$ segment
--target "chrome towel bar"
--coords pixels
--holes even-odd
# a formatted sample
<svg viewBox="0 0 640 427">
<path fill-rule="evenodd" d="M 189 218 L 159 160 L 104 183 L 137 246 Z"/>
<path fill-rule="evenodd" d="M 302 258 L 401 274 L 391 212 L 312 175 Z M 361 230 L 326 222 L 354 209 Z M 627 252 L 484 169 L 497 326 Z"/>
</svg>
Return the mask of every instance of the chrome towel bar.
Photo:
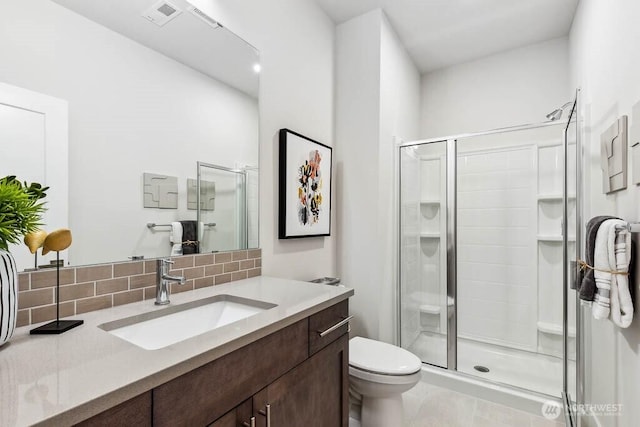
<svg viewBox="0 0 640 427">
<path fill-rule="evenodd" d="M 616 225 L 616 230 L 626 230 L 631 233 L 640 233 L 640 223 L 634 222 L 627 222 L 626 224 L 622 225 Z"/>
<path fill-rule="evenodd" d="M 147 223 L 146 225 L 148 229 L 153 229 L 157 227 L 171 227 L 171 224 L 161 224 L 151 223 Z M 203 225 L 206 227 L 215 227 L 216 225 L 216 223 L 204 223 Z"/>
</svg>

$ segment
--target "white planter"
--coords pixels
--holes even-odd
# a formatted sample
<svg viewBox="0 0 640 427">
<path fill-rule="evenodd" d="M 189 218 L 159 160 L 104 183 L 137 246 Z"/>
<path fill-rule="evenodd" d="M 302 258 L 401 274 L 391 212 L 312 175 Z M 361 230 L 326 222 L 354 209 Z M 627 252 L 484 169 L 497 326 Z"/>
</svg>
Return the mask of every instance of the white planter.
<svg viewBox="0 0 640 427">
<path fill-rule="evenodd" d="M 15 330 L 17 314 L 18 283 L 17 278 L 17 270 L 16 263 L 12 255 L 8 251 L 0 250 L 0 347 L 11 338 Z"/>
</svg>

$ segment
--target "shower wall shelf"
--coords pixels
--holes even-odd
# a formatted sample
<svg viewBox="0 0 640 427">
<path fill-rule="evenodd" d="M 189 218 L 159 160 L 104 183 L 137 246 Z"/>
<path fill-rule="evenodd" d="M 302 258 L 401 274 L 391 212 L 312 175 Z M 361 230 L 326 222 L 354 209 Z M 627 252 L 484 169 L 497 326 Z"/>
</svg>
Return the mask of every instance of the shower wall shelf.
<svg viewBox="0 0 640 427">
<path fill-rule="evenodd" d="M 419 310 L 421 313 L 434 315 L 439 314 L 440 314 L 441 310 L 440 306 L 436 305 L 428 304 L 423 304 L 419 306 Z"/>
<path fill-rule="evenodd" d="M 440 300 L 446 288 L 445 270 L 442 266 L 446 258 L 446 251 L 443 243 L 446 238 L 446 216 L 444 211 L 446 190 L 446 182 L 441 174 L 445 171 L 445 159 L 443 153 L 438 155 L 420 156 L 417 165 L 417 177 L 419 196 L 418 202 L 419 256 L 418 287 L 425 296 L 417 306 L 418 310 L 417 327 L 418 331 L 430 333 L 442 333 L 446 327 L 446 309 L 442 309 L 444 302 Z"/>
<path fill-rule="evenodd" d="M 440 239 L 441 237 L 440 233 L 434 232 L 424 232 L 420 233 L 420 238 L 427 239 Z"/>
<path fill-rule="evenodd" d="M 562 310 L 562 285 L 563 231 L 562 220 L 564 202 L 563 191 L 563 172 L 562 167 L 564 155 L 562 145 L 537 145 L 537 180 L 538 184 L 537 205 L 537 286 L 538 300 L 537 317 L 538 353 L 553 356 L 562 355 L 562 335 L 563 329 Z M 569 209 L 569 230 L 573 230 L 575 226 L 576 202 L 575 183 L 568 182 L 567 204 Z M 571 325 L 569 334 L 571 340 L 568 344 L 570 354 L 574 352 L 575 338 L 575 327 Z M 575 251 L 575 236 L 569 234 L 567 238 L 569 252 Z M 569 176 L 574 176 L 574 171 L 568 170 Z"/>
<path fill-rule="evenodd" d="M 537 240 L 543 242 L 562 242 L 563 240 L 563 236 L 559 235 L 537 235 Z M 575 237 L 569 236 L 568 241 L 573 242 L 575 241 Z"/>
<path fill-rule="evenodd" d="M 539 194 L 537 198 L 539 199 L 537 200 L 541 202 L 550 201 L 562 201 L 563 199 L 563 195 L 561 194 Z M 569 195 L 567 200 L 575 200 L 575 196 L 573 195 Z"/>
<path fill-rule="evenodd" d="M 537 323 L 537 327 L 540 332 L 561 336 L 563 334 L 563 330 L 561 325 L 550 323 L 539 321 Z M 571 338 L 576 336 L 576 327 L 568 327 L 568 334 Z"/>
</svg>

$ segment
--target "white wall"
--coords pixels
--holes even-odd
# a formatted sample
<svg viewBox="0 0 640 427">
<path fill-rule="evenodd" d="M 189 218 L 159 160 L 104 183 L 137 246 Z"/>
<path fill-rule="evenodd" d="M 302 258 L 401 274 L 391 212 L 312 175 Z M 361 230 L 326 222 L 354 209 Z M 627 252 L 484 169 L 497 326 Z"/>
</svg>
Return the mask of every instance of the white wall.
<svg viewBox="0 0 640 427">
<path fill-rule="evenodd" d="M 339 25 L 336 29 L 336 139 L 338 146 L 336 159 L 338 182 L 337 202 L 340 206 L 338 221 L 340 232 L 338 239 L 338 271 L 344 282 L 355 289 L 355 295 L 351 300 L 351 312 L 356 316 L 352 324 L 352 335 L 377 338 L 379 333 L 377 313 L 380 305 L 380 262 L 377 215 L 378 187 L 377 173 L 380 114 L 380 11 L 373 11 Z"/>
<path fill-rule="evenodd" d="M 382 12 L 380 47 L 380 141 L 378 165 L 378 211 L 379 224 L 377 237 L 381 250 L 381 279 L 379 331 L 379 339 L 390 342 L 394 342 L 395 328 L 397 321 L 397 308 L 396 299 L 397 289 L 396 264 L 398 248 L 395 241 L 397 230 L 397 202 L 394 198 L 396 182 L 394 159 L 397 154 L 395 149 L 396 137 L 400 140 L 413 140 L 419 137 L 420 73 L 386 17 Z"/>
<path fill-rule="evenodd" d="M 394 172 L 394 136 L 410 139 L 417 137 L 419 101 L 419 73 L 381 10 L 374 10 L 337 26 L 336 130 L 339 189 L 338 194 L 340 235 L 338 239 L 338 271 L 344 282 L 355 289 L 356 294 L 352 301 L 352 312 L 356 317 L 353 333 L 390 342 L 394 340 L 396 279 L 394 273 L 396 250 L 394 239 L 395 210 L 396 204 L 393 198 Z"/>
<path fill-rule="evenodd" d="M 570 35 L 570 43 L 572 84 L 582 88 L 582 111 L 585 118 L 585 145 L 590 149 L 586 158 L 587 172 L 586 182 L 588 194 L 585 220 L 596 215 L 609 214 L 619 216 L 630 221 L 638 221 L 640 217 L 640 204 L 639 189 L 629 181 L 627 189 L 609 196 L 603 195 L 599 159 L 599 135 L 618 117 L 625 114 L 630 115 L 632 106 L 640 100 L 640 52 L 637 47 L 640 40 L 640 3 L 634 0 L 619 0 L 613 3 L 594 0 L 581 0 Z M 638 402 L 640 391 L 640 322 L 637 311 L 639 306 L 635 303 L 636 315 L 631 326 L 625 330 L 618 329 L 609 321 L 591 321 L 587 323 L 586 335 L 588 339 L 587 380 L 587 403 L 620 403 L 624 405 L 622 416 L 600 416 L 599 420 L 603 426 L 635 426 L 640 418 L 640 406 Z M 640 294 L 639 254 L 636 250 L 635 262 L 636 270 L 634 285 L 637 299 Z M 632 135 L 633 141 L 638 141 L 640 134 Z"/>
<path fill-rule="evenodd" d="M 438 137 L 545 121 L 546 114 L 568 101 L 574 89 L 569 88 L 568 47 L 567 38 L 560 38 L 493 55 L 473 61 L 434 71 L 422 76 L 421 138 Z"/>
<path fill-rule="evenodd" d="M 194 4 L 259 49 L 262 68 L 260 79 L 260 244 L 263 250 L 263 274 L 267 275 L 305 280 L 336 274 L 335 237 L 341 232 L 335 221 L 336 205 L 332 202 L 333 214 L 331 237 L 294 240 L 278 240 L 278 129 L 286 127 L 330 146 L 334 146 L 334 25 L 312 0 L 275 0 L 271 1 L 249 0 L 228 1 L 220 0 L 193 0 Z"/>
<path fill-rule="evenodd" d="M 29 0 L 3 2 L 4 12 L 0 18 L 0 81 L 64 99 L 69 102 L 69 226 L 75 236 L 69 259 L 74 265 L 126 259 L 129 255 L 161 256 L 169 254 L 168 232 L 151 233 L 144 225 L 148 222 L 165 223 L 176 220 L 195 219 L 195 211 L 186 211 L 186 177 L 196 178 L 196 160 L 231 166 L 237 163 L 257 165 L 257 104 L 255 99 L 174 61 L 49 1 Z M 179 210 L 143 209 L 142 204 L 142 172 L 158 173 L 179 177 Z M 221 232 L 227 225 L 222 221 L 217 221 Z"/>
</svg>

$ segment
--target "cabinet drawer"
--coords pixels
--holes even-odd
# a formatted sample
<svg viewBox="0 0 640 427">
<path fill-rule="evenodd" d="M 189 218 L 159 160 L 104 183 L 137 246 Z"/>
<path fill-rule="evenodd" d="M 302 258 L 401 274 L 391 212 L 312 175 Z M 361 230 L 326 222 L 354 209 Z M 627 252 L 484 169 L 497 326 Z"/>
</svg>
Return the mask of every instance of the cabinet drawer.
<svg viewBox="0 0 640 427">
<path fill-rule="evenodd" d="M 153 426 L 203 426 L 209 424 L 229 411 L 294 367 L 303 362 L 308 357 L 308 320 L 304 319 L 290 326 L 261 339 L 158 387 L 153 390 Z"/>
<path fill-rule="evenodd" d="M 151 418 L 152 398 L 150 391 L 122 403 L 80 423 L 75 427 L 97 427 L 140 426 L 138 427 L 152 426 Z"/>
<path fill-rule="evenodd" d="M 336 329 L 321 336 L 321 334 L 349 317 L 348 300 L 344 300 L 318 313 L 309 317 L 309 355 L 314 354 L 329 344 L 348 332 L 349 327 L 347 323 Z"/>
</svg>

